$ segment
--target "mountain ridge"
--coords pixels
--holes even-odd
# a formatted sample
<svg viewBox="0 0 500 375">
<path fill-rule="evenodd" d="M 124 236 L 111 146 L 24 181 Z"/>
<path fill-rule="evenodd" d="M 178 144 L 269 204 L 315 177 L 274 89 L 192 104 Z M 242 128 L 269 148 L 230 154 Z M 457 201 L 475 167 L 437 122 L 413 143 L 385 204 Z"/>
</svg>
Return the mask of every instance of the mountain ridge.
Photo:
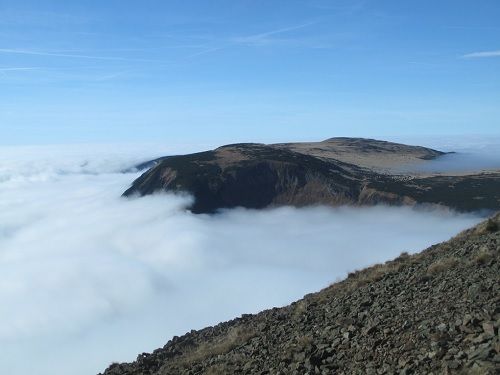
<svg viewBox="0 0 500 375">
<path fill-rule="evenodd" d="M 490 210 L 500 209 L 500 172 L 471 174 L 463 176 L 422 176 L 407 174 L 387 173 L 403 163 L 415 165 L 438 157 L 446 153 L 419 146 L 409 146 L 383 141 L 353 138 L 332 138 L 321 142 L 274 144 L 241 143 L 222 146 L 212 150 L 185 155 L 168 156 L 151 161 L 151 168 L 134 181 L 131 187 L 124 192 L 124 196 L 145 195 L 161 192 L 186 192 L 194 196 L 194 202 L 190 209 L 195 213 L 212 213 L 224 208 L 243 207 L 256 209 L 284 205 L 300 206 L 315 205 L 372 205 L 382 203 L 392 205 L 415 205 L 420 204 L 437 205 L 461 211 Z"/>
</svg>

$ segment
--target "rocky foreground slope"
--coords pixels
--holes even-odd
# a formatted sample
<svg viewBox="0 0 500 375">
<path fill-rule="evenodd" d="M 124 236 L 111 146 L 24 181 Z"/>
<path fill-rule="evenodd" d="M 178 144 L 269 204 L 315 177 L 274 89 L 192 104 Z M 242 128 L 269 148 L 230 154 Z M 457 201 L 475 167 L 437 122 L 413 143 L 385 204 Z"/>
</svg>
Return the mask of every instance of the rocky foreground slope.
<svg viewBox="0 0 500 375">
<path fill-rule="evenodd" d="M 152 167 L 136 180 L 128 190 L 124 192 L 124 196 L 145 195 L 163 191 L 172 192 L 186 192 L 195 196 L 191 210 L 195 213 L 210 213 L 222 208 L 230 208 L 239 206 L 258 209 L 270 206 L 291 205 L 295 206 L 318 205 L 371 205 L 381 203 L 393 205 L 411 205 L 422 204 L 441 205 L 461 211 L 469 211 L 485 209 L 500 210 L 500 172 L 483 173 L 461 176 L 418 176 L 387 173 L 397 167 L 413 165 L 441 156 L 442 152 L 431 149 L 368 139 L 346 138 L 333 138 L 322 142 L 266 145 L 260 144 L 238 144 L 223 146 L 211 151 L 161 158 L 142 165 Z"/>
<path fill-rule="evenodd" d="M 403 254 L 395 260 L 350 274 L 348 278 L 286 307 L 268 310 L 255 315 L 245 315 L 240 318 L 172 339 L 161 349 L 139 355 L 136 362 L 110 365 L 104 375 L 176 374 L 415 374 L 500 374 L 500 214 L 490 219 L 448 241 L 431 247 L 416 255 Z"/>
</svg>

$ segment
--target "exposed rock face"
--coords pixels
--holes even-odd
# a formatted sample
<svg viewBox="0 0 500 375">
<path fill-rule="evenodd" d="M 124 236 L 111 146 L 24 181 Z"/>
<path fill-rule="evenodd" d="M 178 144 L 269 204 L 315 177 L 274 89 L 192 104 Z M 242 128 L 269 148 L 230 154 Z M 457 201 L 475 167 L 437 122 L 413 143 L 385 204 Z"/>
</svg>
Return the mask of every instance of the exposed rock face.
<svg viewBox="0 0 500 375">
<path fill-rule="evenodd" d="M 254 315 L 245 315 L 240 318 L 172 339 L 161 349 L 139 355 L 136 362 L 110 365 L 104 375 L 232 374 L 500 374 L 500 214 L 496 217 L 464 232 L 447 242 L 432 246 L 421 253 L 411 256 L 404 254 L 392 261 L 350 274 L 347 279 L 283 308 L 276 308 Z"/>
<path fill-rule="evenodd" d="M 194 195 L 195 200 L 191 210 L 196 213 L 214 212 L 218 209 L 236 207 L 258 208 L 281 205 L 291 205 L 298 206 L 324 204 L 331 205 L 349 204 L 354 205 L 368 205 L 380 203 L 401 205 L 421 203 L 438 204 L 461 210 L 500 209 L 500 173 L 463 176 L 446 176 L 422 177 L 402 176 L 379 173 L 380 169 L 387 168 L 389 163 L 412 163 L 436 157 L 444 153 L 421 147 L 401 145 L 381 141 L 345 138 L 337 138 L 317 143 L 265 145 L 257 144 L 239 144 L 224 146 L 214 150 L 200 153 L 162 158 L 152 162 L 153 167 L 137 179 L 124 195 L 148 195 L 159 191 L 186 192 Z"/>
</svg>

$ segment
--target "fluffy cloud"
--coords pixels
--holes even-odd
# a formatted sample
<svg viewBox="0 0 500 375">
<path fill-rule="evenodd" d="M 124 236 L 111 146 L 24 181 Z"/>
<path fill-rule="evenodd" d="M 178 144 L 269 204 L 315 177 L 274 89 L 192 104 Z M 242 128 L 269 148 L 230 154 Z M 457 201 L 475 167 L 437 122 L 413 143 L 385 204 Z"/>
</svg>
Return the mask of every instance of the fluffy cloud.
<svg viewBox="0 0 500 375">
<path fill-rule="evenodd" d="M 345 276 L 349 271 L 392 258 L 404 251 L 418 251 L 433 243 L 443 240 L 478 221 L 478 217 L 437 211 L 430 212 L 401 208 L 377 207 L 361 209 L 324 207 L 297 209 L 288 207 L 259 211 L 235 209 L 214 216 L 190 214 L 184 208 L 191 198 L 164 194 L 135 199 L 124 199 L 119 196 L 138 173 L 120 173 L 133 162 L 157 155 L 154 151 L 107 148 L 10 148 L 1 150 L 0 173 L 0 324 L 0 374 L 91 374 L 102 370 L 113 361 L 133 360 L 136 354 L 162 346 L 170 337 L 246 313 L 286 304 Z"/>
</svg>

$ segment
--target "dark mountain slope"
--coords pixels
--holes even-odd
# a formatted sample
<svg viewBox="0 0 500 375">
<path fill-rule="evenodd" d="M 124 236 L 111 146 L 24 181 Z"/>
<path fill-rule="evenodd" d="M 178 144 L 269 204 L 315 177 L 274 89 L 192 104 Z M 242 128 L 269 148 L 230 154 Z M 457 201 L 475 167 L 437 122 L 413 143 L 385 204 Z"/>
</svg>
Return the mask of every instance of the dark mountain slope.
<svg viewBox="0 0 500 375">
<path fill-rule="evenodd" d="M 483 173 L 466 175 L 462 176 L 448 176 L 414 177 L 410 178 L 402 176 L 394 176 L 390 179 L 376 180 L 369 181 L 368 186 L 378 192 L 396 193 L 397 195 L 406 196 L 415 202 L 437 204 L 450 207 L 460 211 L 492 210 L 496 210 L 500 209 L 500 173 Z"/>
<path fill-rule="evenodd" d="M 161 158 L 152 162 L 152 167 L 134 182 L 124 195 L 146 195 L 161 191 L 187 192 L 193 195 L 195 200 L 191 210 L 196 213 L 214 212 L 218 209 L 235 207 L 260 208 L 270 206 L 289 205 L 300 206 L 321 204 L 334 205 L 408 204 L 413 205 L 419 203 L 439 204 L 463 211 L 486 209 L 500 209 L 500 173 L 484 175 L 419 177 L 385 174 L 377 171 L 395 161 L 408 163 L 436 157 L 442 154 L 438 151 L 415 146 L 409 146 L 380 141 L 361 139 L 337 138 L 316 143 L 267 145 L 257 144 L 239 144 L 223 146 L 214 150 L 199 153 Z"/>
<path fill-rule="evenodd" d="M 245 315 L 240 318 L 198 331 L 192 331 L 181 337 L 175 337 L 162 348 L 151 353 L 139 355 L 136 362 L 125 364 L 114 364 L 105 371 L 104 375 L 234 374 L 498 374 L 500 370 L 500 214 L 496 217 L 462 233 L 449 241 L 431 247 L 419 254 L 411 256 L 404 254 L 392 261 L 350 274 L 347 279 L 283 308 L 276 308 L 254 315 Z"/>
<path fill-rule="evenodd" d="M 161 190 L 174 191 L 186 191 L 194 195 L 195 203 L 191 209 L 197 213 L 214 211 L 219 208 L 241 206 L 251 208 L 262 208 L 269 205 L 289 204 L 293 205 L 350 203 L 357 200 L 362 187 L 361 182 L 353 170 L 359 170 L 355 166 L 343 167 L 343 163 L 330 163 L 314 157 L 285 150 L 276 149 L 268 146 L 255 144 L 235 144 L 221 147 L 212 151 L 166 158 L 135 181 L 132 187 L 123 194 L 127 196 L 134 194 L 147 195 Z"/>
</svg>

